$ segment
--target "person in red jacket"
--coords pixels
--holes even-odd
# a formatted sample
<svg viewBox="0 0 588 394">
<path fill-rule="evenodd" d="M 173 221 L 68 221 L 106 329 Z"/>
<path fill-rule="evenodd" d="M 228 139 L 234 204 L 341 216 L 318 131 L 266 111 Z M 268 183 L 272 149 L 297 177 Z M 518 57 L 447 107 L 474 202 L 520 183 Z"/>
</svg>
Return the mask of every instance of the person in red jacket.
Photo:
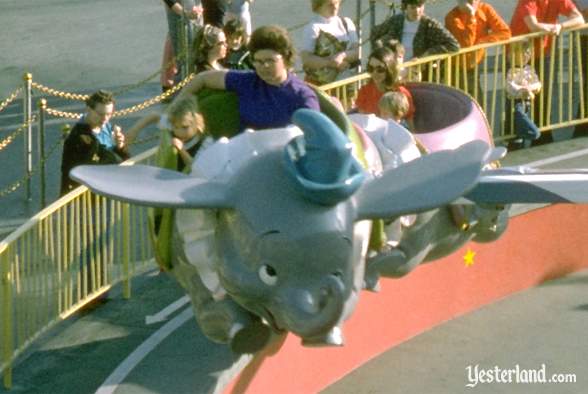
<svg viewBox="0 0 588 394">
<path fill-rule="evenodd" d="M 510 28 L 507 24 L 494 9 L 492 6 L 479 0 L 457 0 L 458 5 L 451 10 L 445 17 L 445 26 L 459 42 L 461 48 L 465 48 L 480 44 L 508 40 L 511 36 Z M 462 80 L 456 82 L 456 87 L 467 85 L 467 91 L 479 101 L 481 98 L 481 90 L 479 81 L 476 85 L 476 77 L 480 74 L 476 72 L 477 66 L 481 63 L 485 55 L 485 49 L 480 49 L 460 59 Z M 477 85 L 478 89 L 473 88 Z"/>
</svg>

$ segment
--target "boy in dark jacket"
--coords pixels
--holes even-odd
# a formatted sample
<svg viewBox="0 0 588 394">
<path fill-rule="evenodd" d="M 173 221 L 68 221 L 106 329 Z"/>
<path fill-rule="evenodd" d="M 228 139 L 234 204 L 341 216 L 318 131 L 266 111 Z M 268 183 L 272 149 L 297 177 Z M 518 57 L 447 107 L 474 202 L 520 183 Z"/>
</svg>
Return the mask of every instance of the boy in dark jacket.
<svg viewBox="0 0 588 394">
<path fill-rule="evenodd" d="M 119 126 L 113 126 L 110 122 L 114 109 L 114 99 L 112 93 L 100 89 L 86 100 L 87 112 L 73 128 L 66 139 L 64 144 L 61 168 L 61 186 L 60 195 L 64 195 L 79 185 L 68 177 L 70 170 L 79 165 L 86 164 L 115 164 L 127 159 L 129 155 L 123 134 Z"/>
</svg>

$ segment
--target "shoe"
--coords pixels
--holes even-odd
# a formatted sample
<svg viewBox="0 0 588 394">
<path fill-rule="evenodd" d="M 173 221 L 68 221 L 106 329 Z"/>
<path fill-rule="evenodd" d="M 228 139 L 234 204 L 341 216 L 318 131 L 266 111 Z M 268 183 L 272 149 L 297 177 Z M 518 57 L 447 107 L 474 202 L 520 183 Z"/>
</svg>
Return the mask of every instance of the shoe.
<svg viewBox="0 0 588 394">
<path fill-rule="evenodd" d="M 521 138 L 515 138 L 517 139 L 509 140 L 507 148 L 508 152 L 512 152 L 523 148 L 524 146 L 524 140 Z"/>
</svg>

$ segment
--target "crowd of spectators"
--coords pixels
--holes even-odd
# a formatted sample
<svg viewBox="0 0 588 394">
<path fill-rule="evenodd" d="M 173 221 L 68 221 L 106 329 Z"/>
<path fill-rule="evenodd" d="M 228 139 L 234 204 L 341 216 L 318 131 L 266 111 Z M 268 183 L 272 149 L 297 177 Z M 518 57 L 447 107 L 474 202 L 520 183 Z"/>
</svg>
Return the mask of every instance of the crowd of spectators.
<svg viewBox="0 0 588 394">
<path fill-rule="evenodd" d="M 176 100 L 182 100 L 206 87 L 233 92 L 239 99 L 239 129 L 281 127 L 289 123 L 291 114 L 298 108 L 319 109 L 319 100 L 312 86 L 331 82 L 349 76 L 359 64 L 360 39 L 352 19 L 339 15 L 341 0 L 309 0 L 314 15 L 304 28 L 299 51 L 307 84 L 294 73 L 295 49 L 288 32 L 279 26 L 264 26 L 253 30 L 251 15 L 252 0 L 203 0 L 198 4 L 193 0 L 161 0 L 166 12 L 169 30 L 165 40 L 161 84 L 164 91 L 175 85 L 184 71 L 198 74 Z M 454 53 L 460 49 L 480 44 L 507 40 L 511 37 L 534 32 L 550 33 L 508 51 L 509 68 L 505 89 L 509 105 L 513 106 L 515 132 L 526 147 L 531 139 L 550 141 L 550 132 L 541 132 L 531 119 L 539 120 L 538 105 L 554 92 L 541 86 L 540 75 L 548 75 L 549 58 L 555 37 L 565 30 L 583 24 L 588 11 L 588 0 L 518 0 L 508 25 L 489 3 L 478 0 L 456 0 L 455 6 L 448 10 L 443 23 L 425 13 L 426 0 L 400 0 L 401 12 L 390 16 L 372 28 L 370 36 L 372 51 L 367 58 L 366 67 L 371 79 L 359 92 L 355 105 L 357 111 L 375 114 L 396 120 L 411 129 L 415 109 L 410 92 L 403 84 L 407 78 L 402 67 L 403 62 L 437 54 Z M 84 162 L 115 162 L 127 156 L 124 135 L 118 127 L 111 126 L 109 120 L 115 99 L 100 91 L 88 103 L 87 113 L 74 128 L 64 147 L 63 166 L 64 178 L 72 166 Z M 473 97 L 480 99 L 479 67 L 486 54 L 483 48 L 463 56 L 454 70 L 461 68 L 458 74 Z M 192 53 L 188 70 L 182 70 L 183 62 L 175 57 L 182 52 L 179 36 L 182 30 L 187 31 Z M 587 61 L 588 35 L 581 35 L 581 52 L 583 63 Z M 574 136 L 588 136 L 588 125 L 578 125 Z M 65 178 L 62 192 L 70 189 L 72 184 Z M 583 89 L 587 90 L 588 78 L 583 78 Z M 192 28 L 185 30 L 187 20 Z"/>
</svg>

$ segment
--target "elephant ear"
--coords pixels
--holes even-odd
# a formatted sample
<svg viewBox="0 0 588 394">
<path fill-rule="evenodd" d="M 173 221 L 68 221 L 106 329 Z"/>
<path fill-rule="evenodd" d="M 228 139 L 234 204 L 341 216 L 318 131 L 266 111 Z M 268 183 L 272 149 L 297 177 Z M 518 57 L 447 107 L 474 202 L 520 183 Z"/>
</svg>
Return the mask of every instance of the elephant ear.
<svg viewBox="0 0 588 394">
<path fill-rule="evenodd" d="M 468 193 L 464 196 L 464 200 L 475 203 L 507 204 L 516 203 L 588 203 L 588 172 L 584 169 L 548 170 L 542 170 L 525 167 L 513 167 L 494 170 L 484 171 L 477 185 Z"/>
<path fill-rule="evenodd" d="M 233 205 L 229 202 L 228 189 L 225 184 L 183 174 L 179 172 L 143 165 L 126 166 L 108 165 L 82 165 L 74 168 L 70 173 L 71 178 L 85 185 L 93 191 L 98 194 L 118 200 L 135 204 L 154 207 L 171 208 L 229 208 Z"/>
<path fill-rule="evenodd" d="M 404 214 L 420 212 L 448 204 L 464 194 L 476 185 L 482 167 L 488 158 L 489 148 L 487 144 L 481 141 L 472 141 L 455 150 L 445 150 L 432 153 L 384 172 L 382 176 L 375 178 L 363 186 L 355 195 L 357 210 L 357 220 L 394 217 Z"/>
</svg>

